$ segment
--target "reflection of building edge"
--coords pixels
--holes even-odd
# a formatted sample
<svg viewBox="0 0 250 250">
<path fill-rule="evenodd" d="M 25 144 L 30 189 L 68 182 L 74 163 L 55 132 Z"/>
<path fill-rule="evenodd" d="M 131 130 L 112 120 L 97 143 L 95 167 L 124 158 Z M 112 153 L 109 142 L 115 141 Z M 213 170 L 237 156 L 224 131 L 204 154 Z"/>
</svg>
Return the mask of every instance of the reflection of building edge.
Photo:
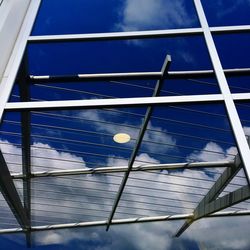
<svg viewBox="0 0 250 250">
<path fill-rule="evenodd" d="M 250 198 L 250 190 L 248 184 L 222 197 L 220 195 L 240 169 L 244 168 L 249 183 L 250 172 L 250 151 L 235 105 L 234 100 L 250 100 L 250 93 L 231 94 L 225 75 L 230 74 L 237 75 L 250 74 L 250 69 L 223 69 L 213 40 L 212 33 L 218 34 L 238 32 L 250 32 L 250 26 L 246 25 L 241 26 L 209 27 L 203 9 L 199 0 L 194 0 L 198 16 L 201 24 L 201 28 L 193 28 L 152 31 L 125 32 L 93 34 L 60 35 L 38 36 L 29 36 L 40 4 L 40 0 L 26 1 L 22 9 L 25 18 L 22 24 L 22 17 L 18 16 L 16 32 L 13 36 L 13 46 L 9 43 L 4 43 L 2 38 L 5 34 L 5 29 L 0 29 L 0 45 L 10 52 L 5 55 L 6 63 L 0 75 L 0 118 L 1 122 L 5 110 L 22 111 L 22 128 L 23 138 L 22 142 L 23 154 L 23 173 L 10 175 L 7 165 L 1 152 L 0 184 L 2 192 L 21 228 L 6 229 L 0 230 L 0 233 L 13 233 L 22 232 L 26 233 L 28 246 L 30 243 L 30 232 L 68 228 L 104 225 L 108 229 L 110 225 L 171 220 L 187 220 L 175 236 L 181 235 L 194 221 L 205 217 L 236 216 L 249 215 L 250 211 L 246 210 L 242 211 L 221 212 L 221 210 Z M 114 107 L 140 106 L 144 104 L 148 107 L 136 144 L 130 158 L 128 167 L 119 167 L 82 170 L 74 170 L 39 172 L 30 172 L 30 122 L 29 111 L 38 110 L 58 110 L 64 108 L 74 109 L 79 108 L 92 109 L 97 108 Z M 78 75 L 70 76 L 28 76 L 23 58 L 27 43 L 44 42 L 48 43 L 56 41 L 88 41 L 141 39 L 190 35 L 203 34 L 205 39 L 211 60 L 215 71 L 169 71 L 170 58 L 167 57 L 161 72 L 140 72 Z M 134 162 L 150 118 L 152 105 L 161 104 L 194 103 L 212 102 L 224 102 L 240 154 L 236 156 L 234 162 L 225 161 L 221 162 L 161 164 L 133 167 Z M 33 227 L 30 221 L 30 178 L 92 174 L 108 173 L 119 172 L 124 173 L 124 177 L 116 196 L 109 218 L 105 221 L 80 222 L 65 224 L 37 226 Z M 221 175 L 191 214 L 181 214 L 151 217 L 146 217 L 112 220 L 128 178 L 130 171 L 161 170 L 192 169 L 200 167 L 210 168 L 227 167 Z M 21 102 L 7 103 L 19 70 L 19 79 L 29 78 L 40 83 L 64 81 L 92 81 L 122 79 L 158 79 L 154 95 L 150 97 L 95 100 L 56 101 L 30 102 L 28 91 L 21 82 Z M 157 97 L 161 82 L 167 78 L 183 78 L 187 76 L 198 77 L 215 74 L 222 94 Z M 12 179 L 22 179 L 24 183 L 24 206 L 23 206 Z M 8 20 L 1 25 L 6 28 L 9 24 Z M 5 8 L 3 0 L 0 3 L 1 8 Z M 17 10 L 14 4 L 13 9 Z M 27 13 L 25 7 L 26 3 Z"/>
</svg>

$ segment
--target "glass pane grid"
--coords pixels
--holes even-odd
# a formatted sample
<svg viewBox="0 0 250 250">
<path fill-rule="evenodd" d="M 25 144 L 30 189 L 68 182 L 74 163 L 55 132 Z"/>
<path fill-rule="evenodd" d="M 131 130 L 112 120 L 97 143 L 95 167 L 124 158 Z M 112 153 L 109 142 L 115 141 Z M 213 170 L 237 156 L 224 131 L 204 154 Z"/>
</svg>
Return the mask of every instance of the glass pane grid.
<svg viewBox="0 0 250 250">
<path fill-rule="evenodd" d="M 231 27 L 232 31 L 228 33 L 227 27 L 212 27 L 210 32 L 205 21 L 201 19 L 201 28 L 193 5 L 187 1 L 183 4 L 169 3 L 172 8 L 155 8 L 155 5 L 141 8 L 142 20 L 133 15 L 127 16 L 126 7 L 136 7 L 136 1 L 124 4 L 119 1 L 112 6 L 112 13 L 106 7 L 102 14 L 97 16 L 99 21 L 91 21 L 92 15 L 82 15 L 78 3 L 71 3 L 68 13 L 72 19 L 69 25 L 60 25 L 64 20 L 58 11 L 54 16 L 55 2 L 43 1 L 27 47 L 28 64 L 24 59 L 8 102 L 13 105 L 21 100 L 31 101 L 28 108 L 30 130 L 27 137 L 30 143 L 32 175 L 22 173 L 25 159 L 24 150 L 29 150 L 24 146 L 25 140 L 22 127 L 29 128 L 22 119 L 21 113 L 5 112 L 6 116 L 2 119 L 0 135 L 0 148 L 10 172 L 15 177 L 13 181 L 23 204 L 27 194 L 25 189 L 26 177 L 32 180 L 31 195 L 31 226 L 36 226 L 83 222 L 105 221 L 108 226 L 111 222 L 113 211 L 115 220 L 143 217 L 185 214 L 191 214 L 207 197 L 216 185 L 221 186 L 217 181 L 234 162 L 235 158 L 240 153 L 247 172 L 249 149 L 244 138 L 249 135 L 248 118 L 249 103 L 236 102 L 237 111 L 234 113 L 235 98 L 249 99 L 242 94 L 249 94 L 248 75 L 249 34 L 238 34 L 239 29 L 245 27 Z M 122 106 L 110 105 L 106 107 L 53 110 L 33 110 L 32 105 L 45 101 L 74 101 L 149 97 L 153 95 L 157 83 L 163 84 L 157 95 L 168 98 L 174 97 L 178 100 L 183 97 L 193 95 L 194 101 L 189 100 L 160 105 L 141 104 L 135 107 L 133 98 L 128 105 Z M 230 4 L 220 2 L 209 5 L 202 0 L 209 25 L 246 24 L 246 8 L 243 8 L 243 1 L 236 3 L 232 11 Z M 217 190 L 219 199 L 249 184 L 242 168 L 231 181 Z M 89 36 L 88 41 L 69 39 L 64 37 L 62 41 L 42 41 L 35 35 L 77 34 Z M 135 72 L 148 73 L 157 72 L 158 78 L 132 79 L 125 76 L 120 79 L 108 79 L 107 74 Z M 166 54 L 172 55 L 172 62 L 165 80 L 159 74 Z M 245 200 L 220 211 L 238 210 L 249 210 L 249 201 Z M 81 79 L 81 74 L 104 74 L 105 80 Z M 173 35 L 150 35 L 146 31 L 171 32 L 175 29 L 187 29 Z M 31 90 L 27 97 L 23 96 L 22 74 L 24 74 Z M 129 32 L 136 31 L 133 35 L 126 33 L 124 37 L 112 38 L 109 32 Z M 123 133 L 128 140 L 125 144 L 116 141 L 115 136 Z M 85 3 L 85 12 L 94 13 L 95 4 Z M 162 164 L 177 164 L 186 164 L 171 171 Z M 191 169 L 188 164 L 207 162 L 202 168 Z M 199 17 L 203 15 L 199 1 L 194 0 Z M 142 11 L 150 11 L 154 21 L 149 22 Z M 64 171 L 67 175 L 71 171 L 81 171 L 75 176 L 62 176 Z M 148 35 L 142 39 L 135 39 L 134 35 L 140 35 L 141 31 Z M 129 170 L 133 168 L 126 182 L 122 181 Z M 146 170 L 150 165 L 153 169 L 162 166 L 161 170 Z M 79 23 L 90 23 L 88 27 L 75 25 Z M 68 8 L 68 3 L 62 1 L 62 8 Z M 13 216 L 7 226 L 13 225 L 15 219 Z M 225 161 L 228 166 L 216 167 Z M 201 98 L 210 98 L 214 93 L 213 101 Z M 9 212 L 5 205 L 3 213 Z M 124 192 L 119 191 L 124 183 Z M 205 166 L 214 163 L 213 168 Z M 140 136 L 144 124 L 146 128 Z M 85 34 L 107 32 L 103 34 Z M 167 20 L 170 15 L 172 22 Z M 172 15 L 174 10 L 178 15 Z M 188 28 L 194 28 L 193 33 Z M 217 65 L 214 71 L 212 65 Z M 26 69 L 22 68 L 26 62 Z M 6 223 L 3 217 L 2 224 Z"/>
</svg>

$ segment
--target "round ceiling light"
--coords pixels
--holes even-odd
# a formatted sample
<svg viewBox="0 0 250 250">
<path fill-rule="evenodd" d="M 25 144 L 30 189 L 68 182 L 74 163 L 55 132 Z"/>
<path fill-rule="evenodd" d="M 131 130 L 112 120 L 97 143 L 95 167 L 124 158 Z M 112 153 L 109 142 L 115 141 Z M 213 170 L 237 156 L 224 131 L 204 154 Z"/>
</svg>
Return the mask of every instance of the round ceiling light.
<svg viewBox="0 0 250 250">
<path fill-rule="evenodd" d="M 125 143 L 129 142 L 131 138 L 129 134 L 123 133 L 118 133 L 114 135 L 113 140 L 118 143 Z"/>
</svg>

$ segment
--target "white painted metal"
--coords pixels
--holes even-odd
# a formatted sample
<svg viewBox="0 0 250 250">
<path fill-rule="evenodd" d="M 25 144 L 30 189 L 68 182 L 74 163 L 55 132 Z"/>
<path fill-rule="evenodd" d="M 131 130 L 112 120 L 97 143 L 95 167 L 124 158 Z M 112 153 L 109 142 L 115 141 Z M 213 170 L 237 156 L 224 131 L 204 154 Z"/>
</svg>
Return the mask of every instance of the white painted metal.
<svg viewBox="0 0 250 250">
<path fill-rule="evenodd" d="M 242 159 L 249 179 L 250 175 L 250 151 L 235 107 L 234 100 L 250 100 L 250 93 L 231 94 L 224 74 L 250 73 L 250 69 L 223 69 L 211 34 L 242 32 L 250 32 L 250 25 L 214 27 L 209 27 L 200 0 L 194 0 L 202 28 L 196 28 L 163 30 L 107 33 L 39 36 L 30 36 L 31 28 L 40 4 L 40 0 L 13 0 L 4 2 L 0 6 L 0 46 L 2 51 L 0 65 L 0 122 L 4 110 L 15 111 L 39 110 L 48 109 L 73 109 L 80 108 L 87 109 L 113 107 L 142 106 L 148 106 L 150 110 L 152 105 L 215 102 L 225 103 L 228 114 Z M 26 47 L 27 43 L 35 43 L 69 41 L 101 41 L 123 39 L 139 39 L 199 35 L 204 34 L 209 53 L 215 70 L 189 71 L 176 71 L 168 72 L 168 77 L 189 77 L 195 75 L 216 75 L 222 94 L 155 97 L 87 100 L 7 103 L 12 88 Z M 187 219 L 187 228 L 193 220 L 198 218 L 243 215 L 250 215 L 250 210 L 241 211 L 219 212 L 211 215 L 212 212 L 217 211 L 249 197 L 250 192 L 247 186 L 218 200 L 214 200 L 232 178 L 239 168 L 235 169 L 232 162 L 224 161 L 220 162 L 169 164 L 145 165 L 133 167 L 133 159 L 128 172 L 128 167 L 119 167 L 54 171 L 34 172 L 31 177 L 40 177 L 88 174 L 123 172 L 129 173 L 129 171 L 166 170 L 191 168 L 214 167 L 229 167 L 223 174 L 203 199 L 202 208 L 205 212 L 199 213 L 199 205 L 193 214 L 185 214 L 113 220 L 111 215 L 108 221 L 99 221 L 40 226 L 27 228 L 31 231 L 37 231 L 96 226 L 110 226 L 111 219 L 113 224 L 121 224 L 145 222 Z M 51 80 L 74 78 L 83 80 L 114 79 L 122 78 L 127 79 L 138 78 L 162 79 L 162 72 L 134 72 L 132 73 L 82 74 L 71 76 L 30 76 L 32 80 L 45 82 Z M 3 179 L 2 188 L 13 186 L 13 179 L 21 179 L 26 176 L 22 174 L 7 174 L 7 178 Z M 21 215 L 21 223 L 23 228 L 0 230 L 0 234 L 5 233 L 27 232 L 25 215 Z M 17 214 L 23 214 L 22 206 L 16 205 L 15 201 L 20 198 L 9 196 L 10 200 L 14 200 L 14 206 L 20 208 Z M 10 26 L 13 32 L 8 32 Z M 118 194 L 122 194 L 123 188 Z"/>
<path fill-rule="evenodd" d="M 141 39 L 150 38 L 165 37 L 193 35 L 198 35 L 202 34 L 202 28 L 186 28 L 184 29 L 176 29 L 162 30 L 142 31 L 120 32 L 101 33 L 81 34 L 57 35 L 32 36 L 29 37 L 29 42 L 50 42 L 71 41 L 88 41 L 105 40 L 128 39 Z M 250 30 L 250 25 L 242 25 L 240 26 L 234 26 L 210 27 L 211 32 L 218 33 L 223 33 L 244 32 Z"/>
<path fill-rule="evenodd" d="M 59 35 L 36 36 L 30 36 L 29 38 L 29 42 L 46 42 L 53 41 L 51 42 L 66 41 L 88 41 L 105 40 L 128 39 L 133 39 L 152 38 L 170 36 L 187 35 L 198 34 L 202 34 L 202 29 L 200 28 L 189 28 L 187 29 L 176 29 L 164 30 L 142 31 L 120 32 L 101 33 L 81 34 Z"/>
<path fill-rule="evenodd" d="M 0 23 L 0 45 L 1 49 L 0 72 L 0 122 L 1 124 L 4 109 L 12 90 L 27 43 L 27 40 L 30 34 L 38 10 L 40 5 L 40 0 L 13 0 L 11 1 L 4 1 L 0 8 L 0 14 L 1 18 Z M 27 215 L 27 212 L 24 208 L 6 165 L 3 156 L 0 164 L 2 164 L 1 171 L 2 180 L 1 181 L 1 190 L 13 213 L 16 217 L 21 227 L 25 229 L 28 245 L 30 245 L 30 233 L 28 232 L 30 228 L 30 221 Z"/>
<path fill-rule="evenodd" d="M 118 107 L 151 105 L 170 104 L 186 103 L 205 102 L 216 102 L 223 101 L 223 96 L 220 94 L 213 94 L 209 95 L 197 95 L 177 96 L 155 97 L 148 97 L 130 98 L 108 99 L 103 99 L 81 100 L 59 101 L 47 101 L 25 102 L 20 103 L 16 102 L 7 103 L 5 107 L 6 110 L 35 110 L 54 109 L 52 110 L 61 109 L 71 109 L 82 108 L 89 109 L 109 107 Z"/>
<path fill-rule="evenodd" d="M 238 115 L 228 84 L 221 64 L 211 32 L 202 6 L 200 0 L 194 0 L 195 5 L 197 12 L 204 34 L 205 39 L 208 49 L 209 53 L 214 69 L 220 89 L 223 96 L 230 123 L 236 140 L 240 155 L 242 159 L 246 172 L 248 180 L 249 182 L 250 178 L 250 151 L 245 134 Z"/>
<path fill-rule="evenodd" d="M 14 0 L 8 1 L 10 0 L 6 1 L 3 1 L 0 7 L 0 47 L 1 51 L 0 70 L 0 83 L 2 78 L 14 46 L 19 32 L 24 18 L 30 2 L 32 0 Z"/>
<path fill-rule="evenodd" d="M 0 84 L 0 122 L 1 122 L 4 109 L 5 105 L 8 100 L 15 81 L 16 76 L 23 56 L 26 46 L 28 37 L 29 37 L 36 15 L 37 12 L 40 5 L 40 0 L 31 0 L 30 3 L 29 7 L 24 20 L 16 41 L 10 56 L 6 67 L 5 68 Z M 22 2 L 21 0 L 18 2 Z"/>
</svg>

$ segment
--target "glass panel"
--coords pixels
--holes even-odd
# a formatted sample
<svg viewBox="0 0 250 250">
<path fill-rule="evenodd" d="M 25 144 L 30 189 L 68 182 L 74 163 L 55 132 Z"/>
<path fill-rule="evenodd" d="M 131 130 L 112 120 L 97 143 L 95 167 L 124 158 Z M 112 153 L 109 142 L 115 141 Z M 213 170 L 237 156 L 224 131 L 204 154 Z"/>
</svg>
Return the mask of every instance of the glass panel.
<svg viewBox="0 0 250 250">
<path fill-rule="evenodd" d="M 35 26 L 33 30 L 33 35 L 61 34 L 84 33 L 112 32 L 119 31 L 146 30 L 191 27 L 198 26 L 198 22 L 194 8 L 194 7 L 191 1 L 183 0 L 174 1 L 168 0 L 167 1 L 161 0 L 156 1 L 152 0 L 108 0 L 104 1 L 94 0 L 88 0 L 83 2 L 79 0 L 70 1 L 72 0 L 43 0 Z"/>
<path fill-rule="evenodd" d="M 218 35 L 214 36 L 214 38 L 219 55 L 224 69 L 243 68 L 247 68 L 249 67 L 250 47 L 249 49 L 250 33 L 245 33 L 247 34 L 238 34 Z"/>
<path fill-rule="evenodd" d="M 203 0 L 202 3 L 205 10 L 208 21 L 210 26 L 215 26 L 236 25 L 247 25 L 249 24 L 249 20 L 250 2 L 247 0 L 243 0 L 237 1 L 231 0 L 221 1 L 223 0 L 217 1 L 209 1 Z"/>
<path fill-rule="evenodd" d="M 211 69 L 211 63 L 209 58 L 204 40 L 202 36 L 194 36 L 190 37 L 171 38 L 161 39 L 130 40 L 122 41 L 88 42 L 53 43 L 49 44 L 35 44 L 29 45 L 29 62 L 30 74 L 35 75 L 39 74 L 46 75 L 52 74 L 57 75 L 79 74 L 90 73 L 140 72 L 155 71 L 160 71 L 165 58 L 167 54 L 172 56 L 171 70 L 188 70 Z"/>
<path fill-rule="evenodd" d="M 115 195 L 118 189 L 121 178 L 112 178 L 108 175 L 100 175 L 83 175 L 75 177 L 58 177 L 34 179 L 32 182 L 32 220 L 33 226 L 38 225 L 49 225 L 65 223 L 84 222 L 106 220 L 110 212 Z"/>
</svg>

